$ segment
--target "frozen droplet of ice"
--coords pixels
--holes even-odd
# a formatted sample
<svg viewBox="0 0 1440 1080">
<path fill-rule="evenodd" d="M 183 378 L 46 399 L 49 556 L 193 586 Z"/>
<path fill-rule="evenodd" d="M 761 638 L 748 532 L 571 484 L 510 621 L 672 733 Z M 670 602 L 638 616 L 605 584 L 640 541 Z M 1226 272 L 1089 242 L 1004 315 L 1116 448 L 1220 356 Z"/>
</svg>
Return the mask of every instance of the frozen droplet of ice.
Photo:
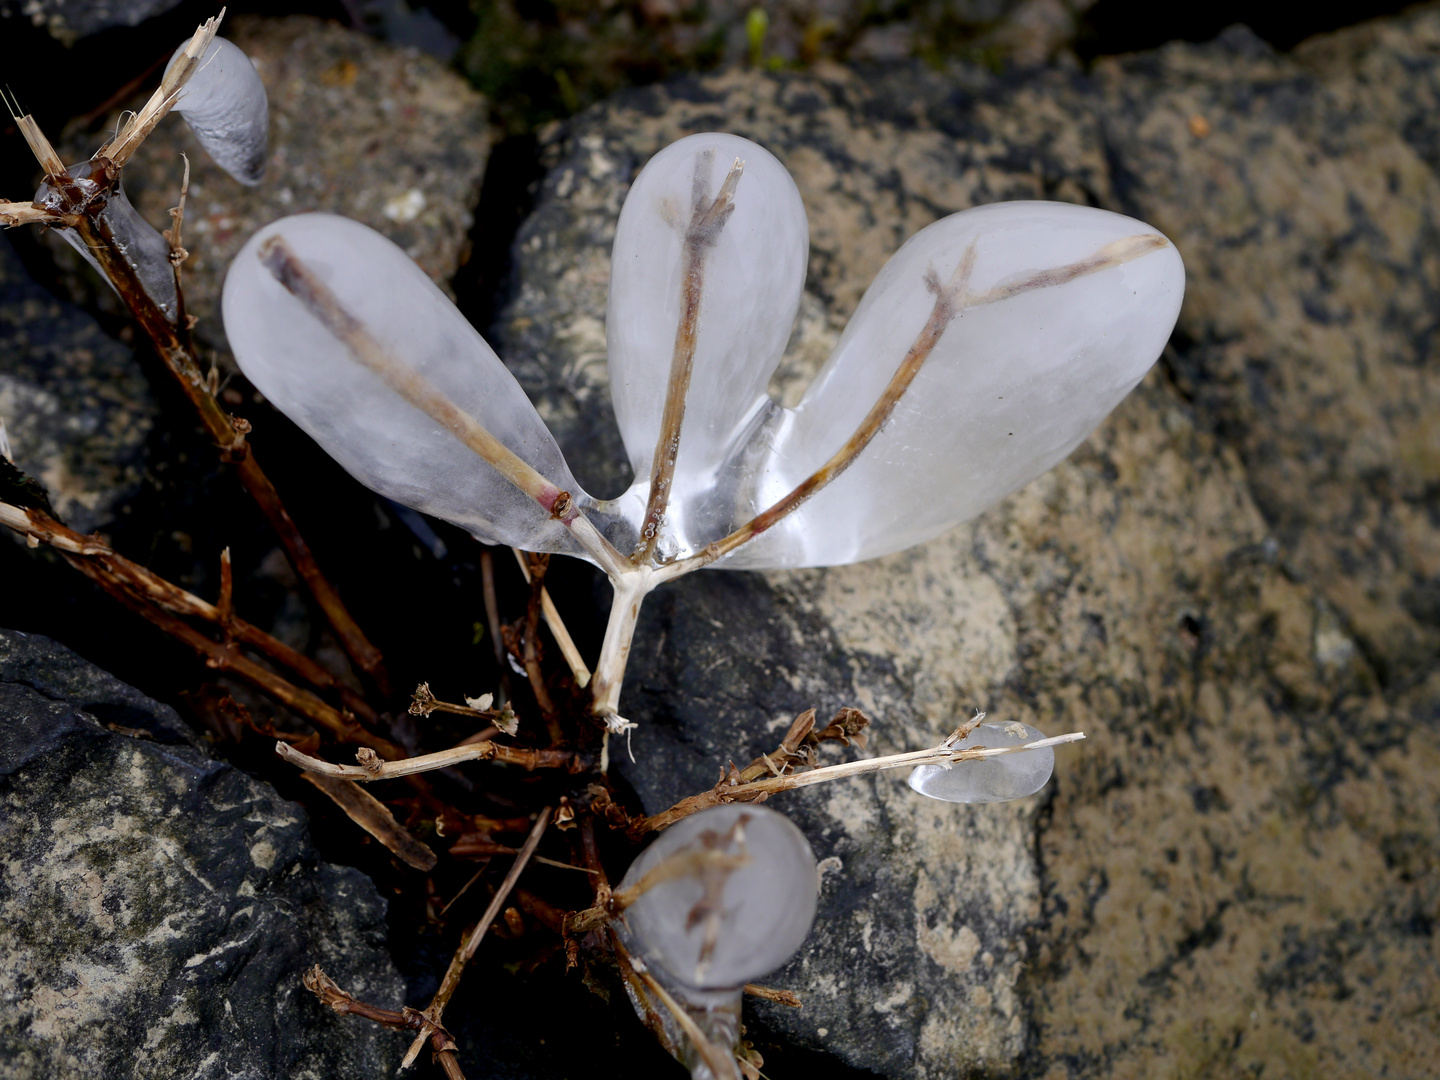
<svg viewBox="0 0 1440 1080">
<path fill-rule="evenodd" d="M 1007 202 L 969 209 L 929 225 L 900 248 L 870 286 L 835 349 L 797 407 L 763 436 L 767 443 L 755 501 L 768 507 L 816 471 L 856 432 L 931 318 L 937 296 L 927 283 L 947 284 L 973 245 L 974 266 L 948 325 L 880 431 L 845 471 L 783 521 L 718 565 L 745 568 L 833 565 L 871 558 L 921 543 L 984 510 L 1066 457 L 1138 383 L 1167 342 L 1183 297 L 1184 269 L 1176 249 L 1146 224 L 1108 211 L 1061 203 Z M 1097 259 L 1103 251 L 1135 251 L 1128 261 Z M 1073 274 L 1052 271 L 1089 264 L 1092 270 Z"/>
<path fill-rule="evenodd" d="M 170 260 L 170 246 L 162 234 L 143 218 L 126 197 L 122 184 L 117 184 L 114 191 L 109 194 L 96 218 L 96 224 L 109 231 L 119 251 L 133 270 L 143 289 L 172 323 L 176 320 L 178 306 L 174 267 Z M 83 239 L 73 228 L 60 227 L 57 231 L 105 280 L 109 279 Z M 78 189 L 87 197 L 92 197 L 97 185 L 91 180 L 92 162 L 86 161 L 68 167 L 67 172 Z M 48 182 L 42 184 L 34 196 L 38 205 L 53 205 L 57 197 Z"/>
<path fill-rule="evenodd" d="M 657 881 L 616 920 L 616 927 L 633 951 L 679 984 L 699 990 L 737 988 L 778 968 L 790 958 L 808 935 L 817 907 L 817 875 L 813 853 L 803 834 L 783 815 L 758 805 L 730 804 L 702 811 L 671 826 L 635 860 L 619 889 L 631 888 L 669 860 L 671 872 L 656 874 Z M 743 856 L 745 865 L 719 866 L 714 856 Z"/>
<path fill-rule="evenodd" d="M 808 225 L 797 187 L 783 164 L 761 146 L 732 134 L 705 133 L 685 137 L 657 153 L 635 179 L 622 208 L 614 241 L 606 328 L 611 391 L 619 427 L 639 485 L 648 485 L 683 311 L 697 295 L 687 286 L 687 266 L 697 265 L 699 313 L 691 380 L 669 501 L 670 531 L 683 540 L 694 530 L 689 520 L 691 500 L 717 485 L 717 471 L 730 455 L 730 446 L 771 406 L 765 390 L 789 340 L 801 296 L 808 252 Z M 718 228 L 697 227 L 697 220 L 720 194 L 738 160 L 744 166 L 734 184 L 728 217 L 717 208 Z"/>
<path fill-rule="evenodd" d="M 248 186 L 259 184 L 265 168 L 268 134 L 268 102 L 264 86 L 250 58 L 230 41 L 216 37 L 201 59 L 199 68 L 179 91 L 173 110 L 180 113 L 210 157 L 236 180 Z M 173 65 L 189 44 L 188 39 L 176 51 L 166 69 Z"/>
<path fill-rule="evenodd" d="M 434 419 L 414 406 L 367 368 L 263 264 L 259 250 L 270 237 L 279 237 L 337 299 L 341 307 L 392 358 L 485 427 L 499 441 L 582 506 L 593 505 L 572 476 L 554 440 L 520 386 L 483 339 L 432 281 L 399 247 L 367 226 L 335 215 L 316 213 L 285 217 L 254 234 L 231 263 L 223 291 L 224 329 L 242 370 L 255 386 L 360 481 L 389 499 L 449 521 L 486 540 L 532 550 L 581 554 L 566 528 Z"/>
<path fill-rule="evenodd" d="M 919 793 L 942 801 L 962 803 L 980 803 L 999 802 L 1026 797 L 1040 791 L 1052 776 L 1054 765 L 1054 750 L 1049 746 L 1038 749 L 956 762 L 950 765 L 922 765 L 911 771 L 908 784 Z M 1019 745 L 1044 739 L 1045 735 L 1034 727 L 1017 721 L 1006 723 L 983 723 L 956 745 L 955 749 L 993 748 Z"/>
</svg>

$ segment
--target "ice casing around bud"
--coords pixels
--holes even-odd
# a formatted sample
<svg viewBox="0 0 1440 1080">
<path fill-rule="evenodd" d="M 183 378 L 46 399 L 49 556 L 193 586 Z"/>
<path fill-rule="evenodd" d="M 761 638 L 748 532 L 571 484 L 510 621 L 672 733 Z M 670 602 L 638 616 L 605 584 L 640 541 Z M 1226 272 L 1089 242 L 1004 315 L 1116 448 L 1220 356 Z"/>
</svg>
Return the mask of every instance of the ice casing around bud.
<svg viewBox="0 0 1440 1080">
<path fill-rule="evenodd" d="M 1043 789 L 1054 771 L 1054 751 L 1048 747 L 992 757 L 960 761 L 949 765 L 923 765 L 913 769 L 908 781 L 912 790 L 937 800 L 960 803 L 983 803 L 1007 801 L 1032 795 Z M 983 723 L 955 745 L 955 749 L 991 748 L 1019 745 L 1044 739 L 1044 734 L 1032 726 L 1016 721 L 1005 723 Z"/>
<path fill-rule="evenodd" d="M 755 143 L 733 135 L 711 133 L 686 137 L 657 152 L 637 177 L 622 207 L 613 247 L 606 327 L 611 395 L 625 447 L 636 476 L 635 495 L 642 502 L 650 477 L 683 307 L 687 299 L 686 258 L 703 255 L 699 316 L 691 380 L 668 512 L 668 532 L 679 537 L 707 528 L 705 520 L 695 520 L 697 498 L 727 482 L 718 474 L 731 449 L 771 406 L 766 387 L 786 347 L 800 303 L 808 253 L 808 227 L 804 207 L 793 179 L 779 160 Z M 737 161 L 744 165 L 733 195 L 734 209 L 709 242 L 687 239 L 696 211 L 717 196 Z M 702 252 L 687 251 L 687 244 L 703 246 Z"/>
<path fill-rule="evenodd" d="M 557 487 L 588 504 L 534 406 L 489 346 L 414 261 L 389 240 L 360 223 L 331 214 L 311 213 L 284 218 L 256 232 L 232 261 L 224 286 L 222 307 L 225 331 L 246 378 L 361 482 L 386 497 L 458 525 L 485 540 L 534 550 L 580 554 L 565 528 L 435 420 L 411 405 L 366 367 L 264 266 L 260 253 L 267 240 L 278 236 L 397 363 L 424 378 Z"/>
<path fill-rule="evenodd" d="M 178 93 L 174 110 L 180 113 L 210 157 L 240 183 L 253 187 L 260 182 L 265 169 L 268 137 L 268 100 L 264 86 L 250 58 L 230 41 L 215 37 L 201 59 L 200 66 Z M 189 44 L 188 40 L 176 50 L 167 66 L 167 72 Z"/>
<path fill-rule="evenodd" d="M 921 543 L 980 513 L 1064 459 L 1138 383 L 1166 345 L 1183 298 L 1184 268 L 1176 249 L 1142 222 L 1103 210 L 1060 203 L 1012 202 L 979 207 L 943 218 L 915 235 L 890 259 L 867 291 L 834 351 L 799 403 L 764 436 L 770 447 L 743 502 L 743 514 L 772 504 L 821 467 L 861 423 L 930 318 L 937 297 L 925 286 L 928 272 L 943 285 L 974 245 L 974 266 L 953 318 L 884 426 L 844 472 L 773 529 L 721 564 L 741 569 L 833 565 L 868 559 Z M 1047 272 L 1084 261 L 1133 237 L 1153 237 L 1164 245 L 1116 265 L 1048 285 Z M 1040 284 L 992 301 L 1022 282 Z"/>
<path fill-rule="evenodd" d="M 701 991 L 737 988 L 774 970 L 787 962 L 807 937 L 816 912 L 818 883 L 814 855 L 803 833 L 782 814 L 755 804 L 730 804 L 699 812 L 669 827 L 633 862 L 619 889 L 631 888 L 668 859 L 690 853 L 716 852 L 749 856 L 746 865 L 708 877 L 702 866 L 652 885 L 617 919 L 616 927 L 632 950 L 679 985 Z M 710 957 L 701 956 L 708 935 L 715 942 Z M 711 912 L 719 920 L 716 928 L 709 921 Z"/>
<path fill-rule="evenodd" d="M 170 260 L 170 246 L 162 234 L 146 221 L 128 200 L 122 184 L 116 183 L 96 218 L 97 224 L 108 230 L 121 254 L 134 272 L 143 289 L 170 322 L 177 321 L 178 303 L 174 267 Z M 114 286 L 78 232 L 72 228 L 61 227 L 56 230 L 96 271 L 102 279 Z M 91 177 L 93 168 L 90 160 L 67 167 L 67 173 L 75 185 L 92 198 L 97 187 Z M 35 203 L 42 206 L 55 205 L 57 198 L 48 181 L 40 186 L 34 197 Z"/>
</svg>

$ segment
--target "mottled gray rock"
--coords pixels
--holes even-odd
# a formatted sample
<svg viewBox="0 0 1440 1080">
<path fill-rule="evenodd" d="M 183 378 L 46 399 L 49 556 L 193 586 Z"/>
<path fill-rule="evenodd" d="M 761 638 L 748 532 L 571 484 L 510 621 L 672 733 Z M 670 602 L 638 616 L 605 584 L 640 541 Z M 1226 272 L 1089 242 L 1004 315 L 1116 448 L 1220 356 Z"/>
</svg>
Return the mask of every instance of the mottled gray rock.
<svg viewBox="0 0 1440 1080">
<path fill-rule="evenodd" d="M 388 1075 L 404 1041 L 371 1025 L 342 1024 L 301 987 L 300 974 L 316 961 L 349 990 L 374 1000 L 399 1001 L 404 987 L 385 950 L 385 906 L 364 874 L 317 861 L 302 812 L 265 785 L 207 756 L 171 710 L 150 700 L 46 638 L 0 630 L 0 846 L 0 1078 L 202 1078 L 259 1080 Z"/>
<path fill-rule="evenodd" d="M 177 204 L 183 170 L 182 153 L 189 157 L 191 180 L 183 237 L 191 258 L 183 265 L 187 312 L 201 319 L 196 331 L 208 342 L 221 343 L 219 294 L 230 259 L 256 229 L 288 214 L 321 210 L 359 219 L 393 240 L 444 286 L 466 256 L 473 211 L 493 136 L 482 97 L 435 59 L 413 50 L 396 48 L 307 15 L 279 18 L 241 17 L 225 24 L 222 32 L 253 59 L 266 87 L 270 112 L 270 144 L 265 176 L 254 189 L 239 184 L 211 162 L 179 117 L 166 118 L 125 170 L 126 193 L 142 215 L 159 229 L 169 226 L 168 209 Z M 105 135 L 99 129 L 72 143 L 66 160 L 86 158 Z"/>
<path fill-rule="evenodd" d="M 8 0 L 0 5 L 0 18 L 25 18 L 66 44 L 98 32 L 118 27 L 134 27 L 150 17 L 167 12 L 178 4 L 180 0 Z"/>
<path fill-rule="evenodd" d="M 1163 363 L 1071 459 L 975 522 L 921 548 L 863 565 L 793 574 L 699 573 L 652 594 L 639 629 L 621 711 L 642 723 L 626 774 L 651 810 L 713 782 L 724 764 L 771 748 L 799 709 L 860 705 L 876 719 L 872 753 L 932 745 L 972 708 L 1090 739 L 1058 754 L 1055 781 L 1043 798 L 995 807 L 953 807 L 919 799 L 894 774 L 773 799 L 805 829 L 827 871 L 812 942 L 772 983 L 802 992 L 804 1010 L 755 1009 L 769 1030 L 884 1076 L 1306 1074 L 1322 1069 L 1411 1075 L 1440 1048 L 1424 1017 L 1436 1006 L 1440 844 L 1436 807 L 1439 697 L 1389 692 L 1376 673 L 1430 648 L 1420 630 L 1391 642 L 1361 617 L 1411 585 L 1434 527 L 1434 487 L 1402 487 L 1394 478 L 1431 460 L 1395 432 L 1437 429 L 1428 360 L 1433 324 L 1435 177 L 1393 126 L 1342 109 L 1329 86 L 1240 30 L 1208 46 L 1179 46 L 1103 67 L 1094 79 L 1056 72 L 1003 82 L 977 70 L 715 76 L 623 96 L 548 136 L 549 176 L 516 243 L 514 289 L 493 336 L 593 493 L 611 496 L 625 481 L 603 367 L 608 248 L 627 183 L 652 152 L 686 132 L 721 128 L 759 140 L 793 171 L 811 219 L 812 255 L 800 321 L 774 391 L 790 397 L 824 356 L 874 273 L 906 236 L 943 214 L 995 199 L 1044 196 L 1143 215 L 1176 239 L 1192 276 L 1180 333 Z M 1389 562 L 1348 560 L 1335 518 L 1345 498 L 1407 524 Z M 1328 304 L 1330 349 L 1312 327 Z"/>
<path fill-rule="evenodd" d="M 88 312 L 56 298 L 31 280 L 7 239 L 0 239 L 0 410 L 16 465 L 44 486 L 57 513 L 73 527 L 85 533 L 108 524 L 141 483 L 146 440 L 154 421 L 155 409 L 133 351 L 107 335 Z"/>
</svg>

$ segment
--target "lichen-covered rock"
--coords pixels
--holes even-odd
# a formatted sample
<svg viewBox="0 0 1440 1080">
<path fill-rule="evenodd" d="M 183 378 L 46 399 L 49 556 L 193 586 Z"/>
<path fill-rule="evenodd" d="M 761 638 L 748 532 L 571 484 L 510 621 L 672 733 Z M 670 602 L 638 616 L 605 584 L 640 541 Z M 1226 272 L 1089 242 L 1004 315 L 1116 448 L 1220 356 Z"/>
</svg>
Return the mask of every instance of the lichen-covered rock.
<svg viewBox="0 0 1440 1080">
<path fill-rule="evenodd" d="M 1440 1048 L 1426 1015 L 1437 1006 L 1437 701 L 1376 674 L 1427 647 L 1421 630 L 1392 640 L 1362 618 L 1410 585 L 1428 547 L 1435 490 L 1401 486 L 1428 458 L 1395 453 L 1438 410 L 1428 399 L 1430 221 L 1440 204 L 1433 177 L 1394 128 L 1340 112 L 1328 86 L 1242 31 L 1207 46 L 1175 46 L 1084 77 L 1054 72 L 1004 83 L 974 69 L 914 70 L 865 79 L 832 68 L 807 76 L 723 75 L 622 96 L 551 134 L 540 201 L 516 240 L 514 287 L 493 338 L 552 426 L 583 485 L 613 495 L 625 480 L 606 389 L 604 317 L 609 245 L 626 186 L 651 153 L 691 130 L 729 130 L 761 142 L 793 171 L 810 215 L 812 251 L 806 300 L 774 391 L 790 396 L 824 357 L 873 274 L 908 235 L 941 215 L 993 199 L 1037 197 L 1092 203 L 1148 219 L 1175 239 L 1193 276 L 1180 333 L 1163 363 L 1070 460 L 979 519 L 928 545 L 865 565 L 767 576 L 707 571 L 657 590 L 642 616 L 621 711 L 642 724 L 623 772 L 652 811 L 714 782 L 724 764 L 772 748 L 799 709 L 859 705 L 875 718 L 873 753 L 931 746 L 974 707 L 1088 741 L 1057 753 L 1055 781 L 1042 799 L 972 809 L 923 801 L 891 774 L 774 798 L 807 831 L 825 872 L 817 928 L 796 962 L 769 981 L 802 993 L 804 1009 L 755 1008 L 764 1029 L 883 1076 L 1304 1074 L 1322 1069 L 1411 1075 Z M 1389 563 L 1326 555 L 1344 497 L 1407 524 Z M 1316 349 L 1311 313 L 1328 305 L 1333 349 Z M 1209 377 L 1235 341 L 1233 379 Z"/>
<path fill-rule="evenodd" d="M 364 874 L 317 861 L 301 810 L 264 785 L 206 755 L 171 710 L 150 700 L 46 638 L 0 630 L 0 1017 L 0 1076 L 8 1080 L 91 1078 L 258 1080 L 387 1075 L 397 1061 L 404 1040 L 372 1025 L 344 1024 L 301 987 L 300 974 L 317 961 L 348 990 L 373 1000 L 399 1001 L 404 987 L 385 950 L 384 904 Z"/>
<path fill-rule="evenodd" d="M 106 525 L 140 485 L 147 437 L 154 421 L 154 407 L 134 352 L 106 334 L 92 316 L 71 303 L 61 301 L 32 281 L 7 239 L 0 239 L 0 411 L 16 466 L 44 486 L 57 513 L 73 527 L 85 533 Z"/>
<path fill-rule="evenodd" d="M 170 226 L 169 208 L 177 205 L 183 171 L 182 153 L 188 156 L 192 174 L 182 238 L 191 255 L 183 267 L 187 312 L 201 319 L 196 331 L 209 342 L 220 342 L 219 295 L 226 268 L 242 244 L 260 227 L 288 214 L 321 209 L 355 218 L 382 232 L 415 259 L 436 281 L 446 285 L 464 259 L 475 204 L 493 136 L 486 120 L 484 99 L 438 61 L 413 50 L 396 48 L 310 16 L 278 18 L 242 17 L 224 25 L 221 32 L 254 60 L 270 101 L 270 140 L 265 175 L 258 187 L 246 188 L 212 163 L 178 115 L 163 121 L 124 171 L 126 192 L 141 214 L 159 229 Z M 74 144 L 66 160 L 89 155 L 94 134 Z"/>
</svg>

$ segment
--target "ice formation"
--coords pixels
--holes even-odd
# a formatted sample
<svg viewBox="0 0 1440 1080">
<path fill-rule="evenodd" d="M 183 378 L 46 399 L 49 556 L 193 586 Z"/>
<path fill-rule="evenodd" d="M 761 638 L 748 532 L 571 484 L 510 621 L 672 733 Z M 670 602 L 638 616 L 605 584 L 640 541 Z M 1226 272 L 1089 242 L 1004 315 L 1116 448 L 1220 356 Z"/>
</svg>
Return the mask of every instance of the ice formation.
<svg viewBox="0 0 1440 1080">
<path fill-rule="evenodd" d="M 690 135 L 657 154 L 636 178 L 622 210 L 614 241 L 607 326 L 612 398 L 636 482 L 612 501 L 599 501 L 580 489 L 525 394 L 477 333 L 399 249 L 362 225 L 318 213 L 281 219 L 251 238 L 232 264 L 223 296 L 226 328 L 242 370 L 360 480 L 393 500 L 452 521 L 484 539 L 589 558 L 607 571 L 617 594 L 593 683 L 593 709 L 614 732 L 630 726 L 618 713 L 621 682 L 640 600 L 658 584 L 704 566 L 768 568 L 834 565 L 879 556 L 918 543 L 978 514 L 1066 456 L 1138 382 L 1166 344 L 1183 296 L 1184 268 L 1172 244 L 1145 224 L 1107 211 L 1061 203 L 1017 202 L 978 207 L 938 220 L 901 246 L 870 286 L 832 355 L 795 409 L 782 408 L 766 392 L 798 311 L 809 248 L 805 212 L 793 179 L 768 151 L 734 135 Z"/>
<path fill-rule="evenodd" d="M 176 320 L 178 304 L 174 267 L 170 260 L 170 246 L 163 236 L 138 213 L 126 196 L 122 185 L 117 183 L 113 191 L 104 197 L 103 207 L 95 217 L 98 225 L 109 232 L 145 291 L 171 323 Z M 77 190 L 93 197 L 98 193 L 97 185 L 91 180 L 92 162 L 86 161 L 68 167 L 67 172 Z M 105 280 L 109 279 L 79 233 L 72 228 L 59 228 L 58 232 Z M 34 198 L 36 205 L 59 206 L 62 196 L 46 181 L 37 191 Z"/>
<path fill-rule="evenodd" d="M 1044 748 L 986 758 L 965 760 L 949 765 L 922 765 L 910 772 L 909 785 L 914 791 L 939 800 L 958 803 L 986 803 L 1012 800 L 1035 794 L 1048 782 L 1054 767 L 1053 748 Z M 966 737 L 953 745 L 956 750 L 1015 746 L 1044 739 L 1045 735 L 1032 726 L 1017 721 L 1005 723 L 982 723 Z"/>
<path fill-rule="evenodd" d="M 817 880 L 814 856 L 804 834 L 783 815 L 757 804 L 728 804 L 694 814 L 667 828 L 633 863 L 617 891 L 635 887 L 649 875 L 658 880 L 617 921 L 616 927 L 635 953 L 677 985 L 697 990 L 736 990 L 783 965 L 804 942 L 814 918 L 817 900 Z M 706 857 L 735 856 L 734 863 L 706 863 Z"/>
<path fill-rule="evenodd" d="M 199 68 L 179 92 L 174 108 L 184 119 L 210 157 L 241 184 L 253 186 L 260 182 L 265 168 L 268 134 L 268 102 L 264 86 L 250 58 L 230 41 L 216 37 L 201 59 Z M 167 68 L 172 67 L 188 45 L 188 41 L 176 49 Z"/>
</svg>

